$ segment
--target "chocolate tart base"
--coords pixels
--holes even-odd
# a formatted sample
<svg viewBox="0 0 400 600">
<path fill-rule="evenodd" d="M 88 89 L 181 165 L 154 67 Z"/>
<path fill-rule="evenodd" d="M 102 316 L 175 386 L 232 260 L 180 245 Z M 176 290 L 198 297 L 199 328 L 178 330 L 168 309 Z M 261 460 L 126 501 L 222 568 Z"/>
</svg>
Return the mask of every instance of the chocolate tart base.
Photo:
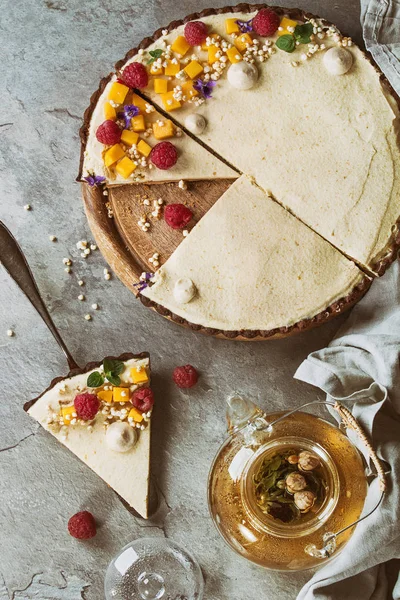
<svg viewBox="0 0 400 600">
<path fill-rule="evenodd" d="M 141 273 L 146 270 L 143 257 L 133 255 L 111 219 L 105 206 L 106 199 L 99 188 L 92 188 L 83 182 L 82 191 L 86 213 L 91 229 L 101 251 L 113 270 L 128 288 L 138 295 L 134 284 L 138 282 Z M 172 321 L 195 331 L 225 339 L 246 340 L 263 340 L 285 337 L 317 326 L 346 311 L 362 298 L 373 281 L 367 275 L 360 284 L 347 296 L 330 305 L 322 312 L 309 319 L 303 320 L 293 325 L 268 331 L 250 330 L 224 331 L 195 325 L 172 313 L 160 305 L 140 296 L 141 302 Z M 200 19 L 206 16 L 231 12 L 252 12 L 270 6 L 266 4 L 243 4 L 215 9 L 208 9 L 188 15 L 183 19 L 171 22 L 168 26 L 159 29 L 150 37 L 144 38 L 137 47 L 131 49 L 122 60 L 118 61 L 115 66 L 116 71 L 122 68 L 126 61 L 136 55 L 139 49 L 144 49 L 161 37 L 164 29 L 170 31 L 189 21 Z M 393 226 L 393 235 L 384 252 L 377 258 L 368 275 L 381 276 L 396 258 L 400 249 L 400 215 L 398 220 Z M 82 167 L 92 113 L 105 87 L 113 75 L 112 73 L 100 81 L 99 87 L 91 97 L 89 106 L 85 111 L 83 124 L 80 130 L 81 148 L 80 164 L 77 181 L 82 181 Z M 300 9 L 271 6 L 281 16 L 286 15 L 290 18 L 300 20 L 318 18 L 328 27 L 330 22 Z M 400 99 L 369 53 L 364 52 L 366 57 L 378 72 L 382 83 L 396 100 L 400 108 Z M 140 93 L 150 104 L 154 104 L 140 91 Z M 163 247 L 158 250 L 163 253 Z"/>
</svg>

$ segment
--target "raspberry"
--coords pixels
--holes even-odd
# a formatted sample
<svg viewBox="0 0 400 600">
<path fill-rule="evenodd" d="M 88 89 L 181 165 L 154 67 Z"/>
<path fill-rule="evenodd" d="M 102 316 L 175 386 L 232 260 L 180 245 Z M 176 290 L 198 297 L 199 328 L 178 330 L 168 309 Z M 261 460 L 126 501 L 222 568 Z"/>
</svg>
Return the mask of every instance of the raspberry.
<svg viewBox="0 0 400 600">
<path fill-rule="evenodd" d="M 173 379 L 177 386 L 181 388 L 191 388 L 197 383 L 198 379 L 198 374 L 196 370 L 193 366 L 189 365 L 184 366 L 176 367 L 173 372 Z"/>
<path fill-rule="evenodd" d="M 158 168 L 164 170 L 169 169 L 175 165 L 178 157 L 176 148 L 171 142 L 165 141 L 157 144 L 153 147 L 150 153 L 150 159 L 153 164 Z"/>
<path fill-rule="evenodd" d="M 148 84 L 148 74 L 146 69 L 144 65 L 137 62 L 133 62 L 126 67 L 120 75 L 120 78 L 124 84 L 131 88 L 145 88 Z"/>
<path fill-rule="evenodd" d="M 113 145 L 119 143 L 121 138 L 121 130 L 115 122 L 111 120 L 106 120 L 97 128 L 96 132 L 96 136 L 97 140 L 103 144 L 108 145 Z"/>
<path fill-rule="evenodd" d="M 268 8 L 264 8 L 259 11 L 252 21 L 252 25 L 253 29 L 258 35 L 264 36 L 271 36 L 277 31 L 280 24 L 280 18 L 277 13 L 272 10 Z"/>
<path fill-rule="evenodd" d="M 200 45 L 204 42 L 207 37 L 207 28 L 204 22 L 198 21 L 193 21 L 186 24 L 184 30 L 184 36 L 187 42 L 192 46 Z"/>
<path fill-rule="evenodd" d="M 96 394 L 84 393 L 76 396 L 74 401 L 74 405 L 78 418 L 84 420 L 92 420 L 96 415 L 98 411 L 100 406 L 100 402 Z"/>
<path fill-rule="evenodd" d="M 133 405 L 139 410 L 144 413 L 148 412 L 153 406 L 154 402 L 153 391 L 149 388 L 141 388 L 134 391 L 131 396 L 130 400 Z"/>
<path fill-rule="evenodd" d="M 68 522 L 68 530 L 71 536 L 77 539 L 90 539 L 96 535 L 96 525 L 95 520 L 93 516 L 90 512 L 86 511 L 82 511 L 77 513 L 70 518 Z"/>
<path fill-rule="evenodd" d="M 187 224 L 189 223 L 193 216 L 193 214 L 191 210 L 182 204 L 175 203 L 167 205 L 164 210 L 164 218 L 166 222 L 171 228 L 176 229 L 184 229 Z"/>
</svg>

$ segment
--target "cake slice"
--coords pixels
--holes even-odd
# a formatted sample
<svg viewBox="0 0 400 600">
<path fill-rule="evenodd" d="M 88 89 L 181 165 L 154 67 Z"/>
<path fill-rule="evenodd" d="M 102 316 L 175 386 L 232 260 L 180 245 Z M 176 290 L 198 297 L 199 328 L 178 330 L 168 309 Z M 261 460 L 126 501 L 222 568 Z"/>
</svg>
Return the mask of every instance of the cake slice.
<svg viewBox="0 0 400 600">
<path fill-rule="evenodd" d="M 124 500 L 144 518 L 148 518 L 150 466 L 150 441 L 151 413 L 153 404 L 152 393 L 149 387 L 150 375 L 149 355 L 144 353 L 139 355 L 125 354 L 118 359 L 108 358 L 99 364 L 91 364 L 79 373 L 66 378 L 57 378 L 43 394 L 25 406 L 25 410 L 59 441 L 103 479 Z"/>
<path fill-rule="evenodd" d="M 242 175 L 224 194 L 195 226 L 153 278 L 153 283 L 142 290 L 142 295 L 165 313 L 165 309 L 193 324 L 224 331 L 253 330 L 274 332 L 314 318 L 323 311 L 329 317 L 331 305 L 339 301 L 341 307 L 352 304 L 368 287 L 369 281 L 359 269 L 332 246 L 290 214 Z"/>
<path fill-rule="evenodd" d="M 204 144 L 242 172 L 254 178 L 259 185 L 292 213 L 366 270 L 380 272 L 380 262 L 391 249 L 398 229 L 396 225 L 400 215 L 400 154 L 397 141 L 399 114 L 395 98 L 381 82 L 380 74 L 363 52 L 334 27 L 321 20 L 304 17 L 312 37 L 295 47 L 293 33 L 299 21 L 283 16 L 279 31 L 268 37 L 258 35 L 252 26 L 256 12 L 223 12 L 218 14 L 206 14 L 199 19 L 207 28 L 208 38 L 203 45 L 187 49 L 184 43 L 185 25 L 174 27 L 139 53 L 131 55 L 121 72 L 132 62 L 145 62 L 152 52 L 163 52 L 156 65 L 178 61 L 181 68 L 174 81 L 168 81 L 169 89 L 176 93 L 190 79 L 191 63 L 200 64 L 202 69 L 194 85 L 210 87 L 201 98 L 189 98 L 168 108 L 164 95 L 157 93 L 153 80 L 161 75 L 150 75 L 149 85 L 141 91 L 155 104 L 167 111 L 176 122 L 185 127 L 196 117 L 204 118 L 207 126 L 199 137 Z M 281 49 L 282 39 L 293 43 L 292 52 Z"/>
<path fill-rule="evenodd" d="M 124 184 L 133 182 L 156 183 L 232 178 L 236 179 L 239 174 L 207 150 L 178 127 L 169 119 L 158 112 L 154 107 L 112 76 L 94 106 L 93 105 L 83 155 L 83 162 L 80 178 L 91 183 L 96 176 L 108 185 Z M 160 149 L 161 145 L 173 150 L 176 154 L 168 164 L 162 164 L 164 156 L 153 158 L 155 145 Z"/>
</svg>

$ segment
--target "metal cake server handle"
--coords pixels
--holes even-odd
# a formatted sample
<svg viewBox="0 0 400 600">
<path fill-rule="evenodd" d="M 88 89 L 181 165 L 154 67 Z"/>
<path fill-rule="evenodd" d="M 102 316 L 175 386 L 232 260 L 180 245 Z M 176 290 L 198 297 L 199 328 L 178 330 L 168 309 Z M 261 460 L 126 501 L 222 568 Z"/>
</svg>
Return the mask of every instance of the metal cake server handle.
<svg viewBox="0 0 400 600">
<path fill-rule="evenodd" d="M 0 221 L 0 262 L 22 291 L 40 315 L 62 350 L 67 360 L 70 370 L 80 368 L 77 364 L 66 346 L 53 322 L 47 309 L 42 299 L 33 275 L 21 248 L 7 227 Z"/>
</svg>

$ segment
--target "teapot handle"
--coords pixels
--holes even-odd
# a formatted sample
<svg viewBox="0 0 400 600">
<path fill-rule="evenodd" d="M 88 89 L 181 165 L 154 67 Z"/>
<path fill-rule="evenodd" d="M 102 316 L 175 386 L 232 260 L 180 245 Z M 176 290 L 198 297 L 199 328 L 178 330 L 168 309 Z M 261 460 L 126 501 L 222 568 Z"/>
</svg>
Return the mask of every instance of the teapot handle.
<svg viewBox="0 0 400 600">
<path fill-rule="evenodd" d="M 321 549 L 317 548 L 315 544 L 310 544 L 305 547 L 305 552 L 314 557 L 323 559 L 331 556 L 336 551 L 336 541 L 337 537 L 367 518 L 375 512 L 380 505 L 384 497 L 387 488 L 386 475 L 382 463 L 378 457 L 367 435 L 361 426 L 352 414 L 351 411 L 338 401 L 333 402 L 318 400 L 303 404 L 298 408 L 289 411 L 271 423 L 269 423 L 269 429 L 278 422 L 299 411 L 308 406 L 318 404 L 329 405 L 338 413 L 342 421 L 347 428 L 353 430 L 364 445 L 371 460 L 375 467 L 381 493 L 380 497 L 374 508 L 362 517 L 335 533 L 329 532 L 324 534 L 323 539 L 324 544 Z"/>
</svg>

